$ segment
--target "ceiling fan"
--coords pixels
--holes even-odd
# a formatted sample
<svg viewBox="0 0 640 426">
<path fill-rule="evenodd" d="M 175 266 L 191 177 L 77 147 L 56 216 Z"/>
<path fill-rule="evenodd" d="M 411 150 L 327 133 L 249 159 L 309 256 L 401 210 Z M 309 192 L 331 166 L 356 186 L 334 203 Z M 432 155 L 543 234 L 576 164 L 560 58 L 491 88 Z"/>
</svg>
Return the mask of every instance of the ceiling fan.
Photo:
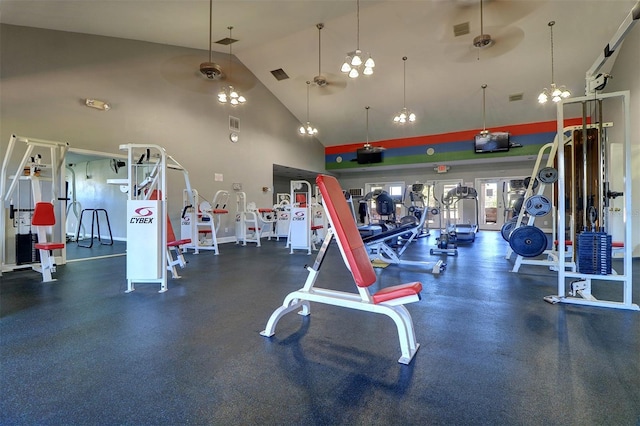
<svg viewBox="0 0 640 426">
<path fill-rule="evenodd" d="M 161 64 L 160 73 L 163 78 L 170 83 L 183 89 L 207 95 L 215 96 L 220 88 L 216 81 L 223 80 L 244 91 L 248 90 L 256 84 L 255 77 L 243 67 L 234 67 L 232 78 L 223 72 L 222 67 L 212 61 L 212 20 L 213 15 L 212 8 L 213 0 L 210 0 L 209 27 L 209 56 L 208 61 L 202 62 L 201 55 L 191 54 L 182 55 L 170 58 Z M 232 42 L 230 38 L 226 37 L 216 42 L 225 46 Z"/>
<path fill-rule="evenodd" d="M 208 62 L 204 62 L 200 64 L 199 72 L 207 78 L 207 79 L 214 80 L 220 79 L 222 76 L 222 71 L 221 67 L 217 64 L 212 62 L 212 15 L 213 17 L 212 2 L 214 0 L 210 0 L 209 21 L 209 58 Z"/>
<path fill-rule="evenodd" d="M 318 28 L 318 74 L 313 79 L 313 83 L 318 87 L 322 89 L 320 94 L 332 94 L 335 90 L 344 89 L 347 83 L 338 76 L 331 74 L 322 74 L 321 67 L 321 32 L 324 27 L 324 23 L 319 23 L 315 26 Z"/>
<path fill-rule="evenodd" d="M 470 41 L 471 33 L 470 21 L 464 21 L 453 26 L 453 39 L 448 39 L 456 44 L 452 49 L 448 49 L 448 53 L 456 62 L 468 62 L 478 60 L 482 58 L 491 58 L 503 55 L 516 47 L 524 38 L 524 31 L 518 27 L 509 24 L 487 27 L 484 24 L 484 0 L 479 0 L 480 26 L 480 34 L 475 36 Z M 500 21 L 509 15 L 510 8 L 510 4 L 506 2 L 494 1 L 491 4 L 493 22 Z M 457 19 L 466 19 L 469 15 L 463 14 Z M 477 10 L 472 13 L 476 14 Z"/>
</svg>

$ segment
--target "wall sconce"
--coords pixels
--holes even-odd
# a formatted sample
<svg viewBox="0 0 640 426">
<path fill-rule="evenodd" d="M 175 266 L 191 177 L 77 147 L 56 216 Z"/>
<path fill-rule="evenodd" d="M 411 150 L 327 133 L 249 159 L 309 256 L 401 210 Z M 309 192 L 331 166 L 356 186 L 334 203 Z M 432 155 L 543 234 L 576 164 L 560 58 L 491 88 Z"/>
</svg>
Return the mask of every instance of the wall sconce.
<svg viewBox="0 0 640 426">
<path fill-rule="evenodd" d="M 88 97 L 85 101 L 85 105 L 88 107 L 104 111 L 107 111 L 111 109 L 110 105 L 107 102 L 94 99 L 88 99 Z"/>
</svg>

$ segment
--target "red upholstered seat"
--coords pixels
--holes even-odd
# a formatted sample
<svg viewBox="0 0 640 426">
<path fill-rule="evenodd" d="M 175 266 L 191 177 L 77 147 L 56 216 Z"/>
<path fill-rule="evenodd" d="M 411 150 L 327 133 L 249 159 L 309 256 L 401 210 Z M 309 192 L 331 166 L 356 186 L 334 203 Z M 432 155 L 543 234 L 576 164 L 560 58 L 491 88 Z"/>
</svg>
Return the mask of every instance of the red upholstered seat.
<svg viewBox="0 0 640 426">
<path fill-rule="evenodd" d="M 387 301 L 399 298 L 404 297 L 419 295 L 422 289 L 422 284 L 419 282 L 414 282 L 412 283 L 403 284 L 385 288 L 379 291 L 373 295 L 373 300 L 375 304 L 381 303 Z"/>
<path fill-rule="evenodd" d="M 269 213 L 273 212 L 273 209 L 267 208 L 259 208 L 258 211 L 260 213 Z"/>
<path fill-rule="evenodd" d="M 323 225 L 314 225 L 310 227 L 312 231 L 316 230 L 324 228 L 323 227 Z"/>
<path fill-rule="evenodd" d="M 227 214 L 228 212 L 228 210 L 222 209 L 213 209 L 213 213 L 216 214 Z"/>
<path fill-rule="evenodd" d="M 64 243 L 47 242 L 43 243 L 37 243 L 33 246 L 37 249 L 42 250 L 51 250 L 62 249 L 66 246 L 65 245 Z"/>
</svg>

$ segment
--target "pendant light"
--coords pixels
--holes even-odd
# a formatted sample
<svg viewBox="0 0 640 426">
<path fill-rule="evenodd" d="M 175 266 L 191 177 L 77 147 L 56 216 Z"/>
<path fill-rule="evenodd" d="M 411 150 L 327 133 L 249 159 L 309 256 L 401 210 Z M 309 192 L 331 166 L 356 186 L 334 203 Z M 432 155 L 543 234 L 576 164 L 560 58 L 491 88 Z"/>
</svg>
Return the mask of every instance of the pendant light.
<svg viewBox="0 0 640 426">
<path fill-rule="evenodd" d="M 401 124 L 411 123 L 415 122 L 416 118 L 415 114 L 409 110 L 406 106 L 406 62 L 407 58 L 405 55 L 402 59 L 403 61 L 403 107 L 397 115 L 393 119 L 394 123 Z"/>
<path fill-rule="evenodd" d="M 359 46 L 360 19 L 359 16 L 359 0 L 357 0 L 357 38 L 356 51 L 348 52 L 344 63 L 341 68 L 341 72 L 345 73 L 351 78 L 357 78 L 360 74 L 369 75 L 373 74 L 373 68 L 375 67 L 375 63 L 370 54 L 368 53 L 363 54 Z"/>
<path fill-rule="evenodd" d="M 554 56 L 553 29 L 554 24 L 555 26 L 555 21 L 550 21 L 548 25 L 550 29 L 551 62 L 551 82 L 550 89 L 545 88 L 538 96 L 538 102 L 542 104 L 546 103 L 550 97 L 555 104 L 564 98 L 568 98 L 571 94 L 570 91 L 566 89 L 565 85 L 557 87 L 554 81 Z"/>
<path fill-rule="evenodd" d="M 311 136 L 315 136 L 318 132 L 317 128 L 316 128 L 310 123 L 309 118 L 310 86 L 311 82 L 307 80 L 307 114 L 306 118 L 307 120 L 305 124 L 301 124 L 299 131 L 300 135 Z"/>
<path fill-rule="evenodd" d="M 228 103 L 234 107 L 240 105 L 244 104 L 246 102 L 246 98 L 237 91 L 232 85 L 227 85 L 229 86 L 224 86 L 218 94 L 218 101 L 221 103 Z M 232 45 L 235 41 L 232 37 L 232 32 L 233 26 L 226 27 L 229 31 L 229 70 L 228 77 L 231 81 L 232 59 Z"/>
</svg>

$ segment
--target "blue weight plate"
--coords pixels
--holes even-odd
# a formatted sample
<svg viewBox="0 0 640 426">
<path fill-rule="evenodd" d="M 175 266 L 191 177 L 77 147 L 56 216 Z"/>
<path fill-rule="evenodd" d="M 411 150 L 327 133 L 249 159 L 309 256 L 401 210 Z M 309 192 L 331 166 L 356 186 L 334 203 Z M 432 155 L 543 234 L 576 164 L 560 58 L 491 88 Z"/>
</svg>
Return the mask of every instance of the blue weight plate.
<svg viewBox="0 0 640 426">
<path fill-rule="evenodd" d="M 515 253 L 524 257 L 535 257 L 541 255 L 546 250 L 548 243 L 546 234 L 541 230 L 534 226 L 522 226 L 512 231 L 509 238 L 509 242 L 511 247 Z"/>
</svg>

